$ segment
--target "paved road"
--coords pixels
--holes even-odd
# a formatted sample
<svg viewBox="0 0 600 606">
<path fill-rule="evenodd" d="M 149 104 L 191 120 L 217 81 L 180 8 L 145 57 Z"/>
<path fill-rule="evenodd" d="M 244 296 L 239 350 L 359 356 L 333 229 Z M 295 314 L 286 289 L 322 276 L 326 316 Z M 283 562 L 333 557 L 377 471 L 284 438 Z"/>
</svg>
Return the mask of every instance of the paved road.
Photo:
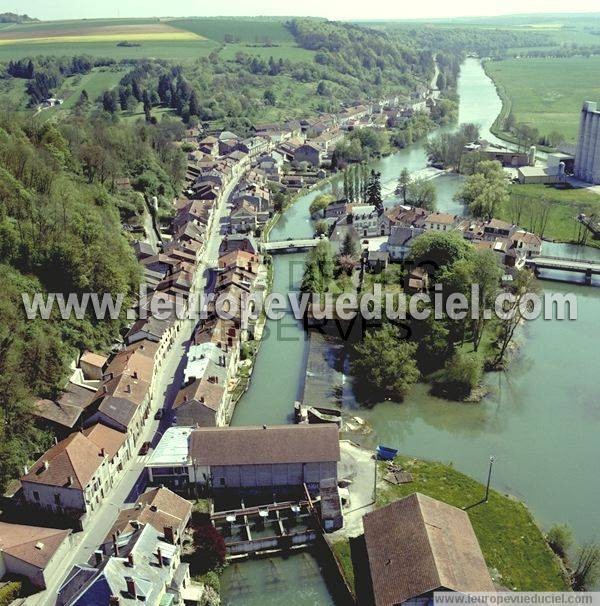
<svg viewBox="0 0 600 606">
<path fill-rule="evenodd" d="M 49 585 L 47 590 L 28 599 L 25 603 L 29 606 L 50 606 L 55 604 L 57 592 L 69 572 L 75 564 L 87 562 L 111 528 L 121 508 L 126 505 L 133 503 L 139 494 L 144 491 L 146 483 L 145 462 L 149 455 L 143 456 L 136 455 L 129 461 L 125 471 L 99 508 L 88 522 L 84 531 L 73 535 L 73 546 L 61 567 L 61 573 Z M 182 381 L 185 364 L 185 357 L 195 326 L 195 320 L 185 320 L 182 329 L 166 356 L 163 364 L 155 377 L 155 385 L 156 401 L 161 402 L 164 409 L 170 409 Z M 231 207 L 230 198 L 239 180 L 235 180 L 224 192 L 221 203 L 216 212 L 207 245 L 198 266 L 193 287 L 193 292 L 210 291 L 213 286 L 210 280 L 210 268 L 217 265 L 218 251 L 222 237 L 226 232 L 227 217 Z M 144 441 L 150 441 L 156 446 L 168 424 L 169 414 L 160 422 L 150 416 L 143 430 L 139 445 Z"/>
</svg>

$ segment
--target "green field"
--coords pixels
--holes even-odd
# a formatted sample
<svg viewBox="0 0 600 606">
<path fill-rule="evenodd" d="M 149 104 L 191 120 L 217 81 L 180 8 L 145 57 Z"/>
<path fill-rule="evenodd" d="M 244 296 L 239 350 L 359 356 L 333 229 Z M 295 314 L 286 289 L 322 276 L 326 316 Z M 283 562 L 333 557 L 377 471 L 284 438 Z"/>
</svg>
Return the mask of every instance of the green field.
<svg viewBox="0 0 600 606">
<path fill-rule="evenodd" d="M 120 47 L 114 42 L 91 42 L 87 41 L 64 43 L 38 43 L 34 45 L 19 43 L 0 45 L 0 61 L 5 61 L 38 55 L 55 56 L 72 56 L 85 54 L 96 57 L 119 59 L 136 59 L 151 58 L 181 60 L 191 60 L 207 56 L 219 45 L 211 40 L 196 39 L 198 40 L 142 41 L 138 47 Z"/>
<path fill-rule="evenodd" d="M 274 46 L 256 46 L 239 43 L 233 44 L 226 44 L 220 52 L 220 56 L 226 60 L 233 60 L 238 52 L 257 56 L 267 60 L 272 57 L 276 60 L 280 59 L 301 62 L 299 61 L 312 62 L 314 59 L 315 51 L 304 49 L 293 44 L 281 44 Z"/>
<path fill-rule="evenodd" d="M 501 61 L 490 61 L 485 64 L 486 71 L 494 81 L 500 90 L 501 94 L 510 106 L 517 122 L 525 122 L 537 128 L 542 135 L 555 131 L 561 132 L 567 142 L 575 142 L 577 134 L 581 107 L 584 100 L 600 100 L 600 80 L 592 77 L 600 71 L 600 56 L 591 57 L 506 59 Z M 509 109 L 505 107 L 503 112 L 505 116 Z"/>
<path fill-rule="evenodd" d="M 294 39 L 283 23 L 284 19 L 272 18 L 253 18 L 234 17 L 230 18 L 193 18 L 169 20 L 168 24 L 180 29 L 186 30 L 216 41 L 223 42 L 227 34 L 232 35 L 241 43 L 254 43 L 268 38 L 273 43 L 278 44 L 282 43 L 290 45 L 294 43 Z"/>
<path fill-rule="evenodd" d="M 511 200 L 495 213 L 495 217 L 512 222 L 518 222 L 520 226 L 526 229 L 531 229 L 536 220 L 537 215 L 536 210 L 543 200 L 550 202 L 550 212 L 544 237 L 563 242 L 575 242 L 579 231 L 579 224 L 575 218 L 582 213 L 589 216 L 593 214 L 600 215 L 600 195 L 584 189 L 577 188 L 561 190 L 552 186 L 540 185 L 519 185 L 515 184 L 510 187 Z M 600 241 L 595 241 L 590 238 L 588 244 L 600 247 Z M 521 217 L 516 216 L 518 200 L 521 204 Z"/>
<path fill-rule="evenodd" d="M 378 492 L 377 505 L 381 506 L 415 492 L 420 492 L 460 508 L 469 507 L 468 513 L 488 566 L 501 574 L 500 584 L 508 588 L 520 590 L 557 591 L 567 590 L 567 586 L 561 574 L 558 561 L 547 545 L 542 534 L 529 511 L 521 502 L 491 490 L 488 503 L 479 503 L 484 496 L 485 488 L 482 484 L 442 463 L 422 461 L 400 457 L 400 464 L 413 475 L 413 483 L 395 486 L 384 482 L 385 487 Z"/>
</svg>

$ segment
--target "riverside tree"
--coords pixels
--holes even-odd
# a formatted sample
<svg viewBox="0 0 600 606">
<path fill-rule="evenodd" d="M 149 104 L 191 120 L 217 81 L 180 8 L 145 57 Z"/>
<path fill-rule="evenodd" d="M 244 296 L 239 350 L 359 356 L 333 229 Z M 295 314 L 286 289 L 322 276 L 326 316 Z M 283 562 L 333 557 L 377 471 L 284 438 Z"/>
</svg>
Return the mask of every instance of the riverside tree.
<svg viewBox="0 0 600 606">
<path fill-rule="evenodd" d="M 352 372 L 364 385 L 374 387 L 385 395 L 401 398 L 405 397 L 413 385 L 418 381 L 420 374 L 415 361 L 415 356 L 417 344 L 402 339 L 398 328 L 390 324 L 385 324 L 381 329 L 368 331 L 362 341 L 355 346 L 355 358 L 352 363 Z"/>
</svg>

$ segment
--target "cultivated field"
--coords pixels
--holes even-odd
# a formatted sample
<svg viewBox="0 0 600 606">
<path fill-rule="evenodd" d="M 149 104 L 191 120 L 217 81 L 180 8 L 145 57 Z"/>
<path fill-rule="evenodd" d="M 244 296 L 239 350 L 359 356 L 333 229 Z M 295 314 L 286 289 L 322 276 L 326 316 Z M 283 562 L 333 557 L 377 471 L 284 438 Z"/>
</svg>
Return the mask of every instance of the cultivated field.
<svg viewBox="0 0 600 606">
<path fill-rule="evenodd" d="M 208 55 L 218 44 L 206 39 L 201 34 L 185 29 L 180 29 L 168 23 L 154 19 L 99 19 L 92 20 L 36 22 L 29 24 L 9 24 L 0 29 L 0 61 L 20 58 L 35 55 L 59 55 L 63 56 L 86 54 L 93 56 L 119 59 L 151 57 L 165 59 L 192 59 Z M 137 46 L 117 46 L 122 41 L 133 43 Z"/>
<path fill-rule="evenodd" d="M 525 59 L 511 59 L 486 63 L 486 70 L 510 101 L 517 122 L 525 122 L 534 126 L 544 135 L 557 130 L 563 135 L 567 141 L 574 142 L 577 135 L 581 107 L 584 100 L 600 100 L 600 81 L 593 76 L 600 70 L 600 56 L 587 57 Z"/>
</svg>

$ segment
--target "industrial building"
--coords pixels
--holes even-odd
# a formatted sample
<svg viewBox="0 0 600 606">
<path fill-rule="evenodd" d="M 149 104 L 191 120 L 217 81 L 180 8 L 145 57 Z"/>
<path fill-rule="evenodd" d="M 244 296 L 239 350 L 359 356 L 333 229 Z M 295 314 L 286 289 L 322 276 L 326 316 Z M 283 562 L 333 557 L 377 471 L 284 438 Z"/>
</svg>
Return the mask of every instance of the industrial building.
<svg viewBox="0 0 600 606">
<path fill-rule="evenodd" d="M 597 102 L 586 101 L 583 105 L 580 121 L 579 135 L 578 140 L 575 159 L 575 177 L 583 181 L 595 184 L 600 184 L 600 111 L 597 110 Z"/>
</svg>

